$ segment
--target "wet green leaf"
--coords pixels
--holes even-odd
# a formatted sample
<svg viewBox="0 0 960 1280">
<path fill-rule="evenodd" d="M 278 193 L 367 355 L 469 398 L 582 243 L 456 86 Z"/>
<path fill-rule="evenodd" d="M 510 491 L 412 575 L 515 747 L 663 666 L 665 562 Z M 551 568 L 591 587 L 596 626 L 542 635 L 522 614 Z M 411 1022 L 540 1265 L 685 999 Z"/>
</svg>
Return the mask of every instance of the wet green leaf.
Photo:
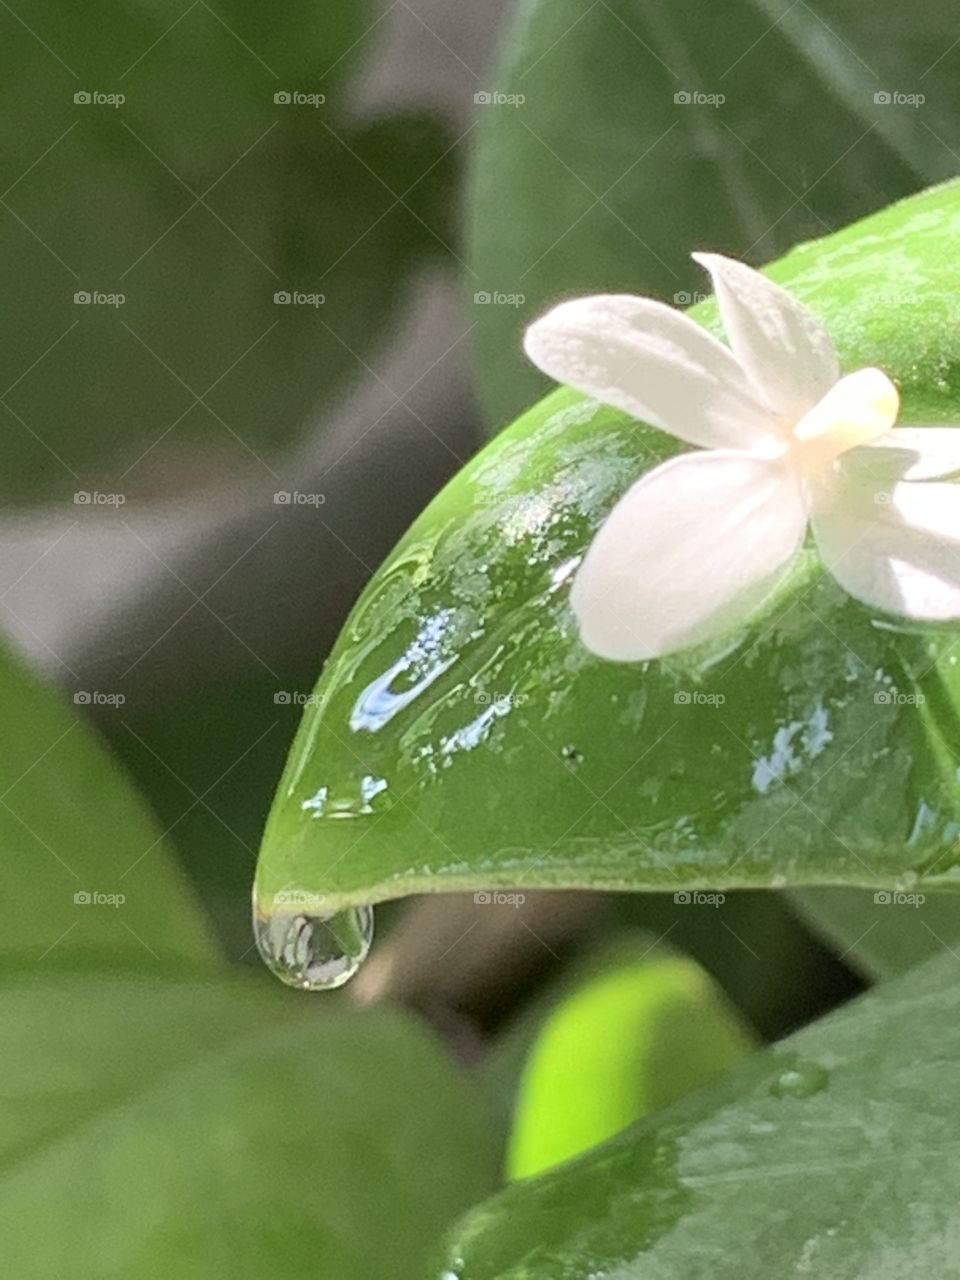
<svg viewBox="0 0 960 1280">
<path fill-rule="evenodd" d="M 560 297 L 613 290 L 687 300 L 704 286 L 688 254 L 707 247 L 759 264 L 956 172 L 955 123 L 960 101 L 956 61 L 942 40 L 954 17 L 950 0 L 936 0 L 914 11 L 893 0 L 858 6 L 831 0 L 725 0 L 720 17 L 715 0 L 611 0 L 585 7 L 577 0 L 532 0 L 519 7 L 496 77 L 499 90 L 524 101 L 484 107 L 473 161 L 470 259 L 477 278 L 470 288 L 503 296 L 500 304 L 475 308 L 479 384 L 493 427 L 507 422 L 547 388 L 542 375 L 523 360 L 518 340 L 528 320 Z"/>
<path fill-rule="evenodd" d="M 732 1073 L 569 1166 L 512 1188 L 473 1213 L 459 1229 L 449 1251 L 445 1280 L 584 1280 L 602 1273 L 623 1280 L 683 1280 L 706 1269 L 719 1280 L 769 1280 L 773 1276 L 827 1275 L 833 1280 L 920 1280 L 951 1273 L 957 1255 L 958 1220 L 951 1179 L 960 1130 L 951 1082 L 960 1045 L 960 989 L 956 956 L 945 954 L 735 1069 Z"/>
<path fill-rule="evenodd" d="M 688 890 L 699 887 L 859 884 L 878 890 L 956 884 L 960 801 L 956 772 L 960 672 L 956 628 L 913 625 L 878 615 L 843 593 L 808 546 L 780 593 L 742 629 L 706 649 L 646 665 L 603 663 L 581 646 L 567 601 L 570 578 L 597 525 L 638 474 L 679 447 L 675 440 L 562 388 L 529 411 L 464 469 L 412 527 L 359 601 L 322 675 L 294 745 L 267 827 L 258 874 L 261 907 L 269 912 L 280 889 L 301 888 L 325 895 L 330 909 L 418 892 L 534 886 Z M 820 313 L 837 345 L 844 369 L 879 364 L 900 381 L 904 422 L 960 421 L 960 212 L 960 184 L 927 192 L 789 256 L 770 273 Z M 696 313 L 716 326 L 712 301 Z"/>
</svg>

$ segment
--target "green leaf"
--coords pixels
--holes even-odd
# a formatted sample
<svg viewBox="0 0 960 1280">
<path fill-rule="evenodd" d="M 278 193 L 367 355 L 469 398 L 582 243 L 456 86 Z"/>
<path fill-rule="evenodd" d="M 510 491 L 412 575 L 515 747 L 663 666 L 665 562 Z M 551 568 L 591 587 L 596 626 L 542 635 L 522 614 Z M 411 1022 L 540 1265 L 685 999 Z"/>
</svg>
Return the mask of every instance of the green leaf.
<svg viewBox="0 0 960 1280">
<path fill-rule="evenodd" d="M 600 1143 L 643 1116 L 659 1110 L 738 1062 L 749 1052 L 750 1038 L 699 964 L 678 954 L 627 960 L 621 952 L 618 963 L 585 982 L 549 1015 L 530 1051 L 520 1085 L 508 1157 L 509 1177 L 526 1179 Z"/>
<path fill-rule="evenodd" d="M 6 735 L 0 771 L 0 895 L 7 907 L 0 968 L 0 1038 L 5 1046 L 3 1100 L 0 1104 L 0 1223 L 5 1261 L 21 1276 L 75 1276 L 79 1280 L 197 1280 L 223 1271 L 240 1280 L 295 1279 L 311 1274 L 358 1280 L 389 1273 L 401 1280 L 421 1280 L 440 1234 L 460 1212 L 495 1188 L 501 1129 L 490 1121 L 478 1090 L 458 1072 L 430 1036 L 396 1013 L 354 1012 L 335 998 L 318 1003 L 287 995 L 264 978 L 239 980 L 216 968 L 191 895 L 173 869 L 166 843 L 107 754 L 73 713 L 10 658 L 0 654 Z"/>
<path fill-rule="evenodd" d="M 440 163 L 448 144 L 445 129 L 430 117 L 404 114 L 351 125 L 345 109 L 344 78 L 356 66 L 370 22 L 369 6 L 356 0 L 324 6 L 298 0 L 268 14 L 251 0 L 193 5 L 177 15 L 151 4 L 97 0 L 82 7 L 35 5 L 28 23 L 1 9 L 5 172 L 0 259 L 6 282 L 0 361 L 4 409 L 0 470 L 6 500 L 23 502 L 44 494 L 70 502 L 77 491 L 125 494 L 149 482 L 151 470 L 195 475 L 198 455 L 205 475 L 225 466 L 247 471 L 272 491 L 279 487 L 270 463 L 363 370 L 363 353 L 385 333 L 409 272 L 428 254 L 443 252 L 452 167 Z M 123 94 L 120 105 L 74 101 L 74 94 Z M 325 96 L 324 103 L 274 102 L 277 93 Z M 276 294 L 322 297 L 322 302 L 276 305 Z M 76 304 L 81 294 L 125 299 Z"/>
<path fill-rule="evenodd" d="M 310 1275 L 341 1280 L 423 1280 L 439 1234 L 466 1208 L 495 1187 L 496 1139 L 473 1092 L 429 1036 L 396 1013 L 352 1013 L 283 993 L 264 983 L 130 972 L 124 979 L 88 972 L 52 983 L 38 970 L 0 983 L 0 1022 L 5 1046 L 0 1204 L 5 1263 L 17 1276 L 73 1276 L 78 1280 L 196 1280 L 224 1273 L 241 1280 L 300 1280 Z"/>
<path fill-rule="evenodd" d="M 0 688 L 2 692 L 5 748 L 0 757 L 0 897 L 7 904 L 0 950 L 60 968 L 82 951 L 109 952 L 119 963 L 171 957 L 198 961 L 213 960 L 215 952 L 192 894 L 179 874 L 167 840 L 125 777 L 74 707 L 68 707 L 5 649 L 0 647 Z"/>
<path fill-rule="evenodd" d="M 524 96 L 522 104 L 484 107 L 473 162 L 469 261 L 476 274 L 472 290 L 522 296 L 521 305 L 484 305 L 475 310 L 479 386 L 493 426 L 507 422 L 547 388 L 541 374 L 522 359 L 519 338 L 528 320 L 559 297 L 608 291 L 650 294 L 670 300 L 704 288 L 689 252 L 709 247 L 755 263 L 771 261 L 799 242 L 816 237 L 955 172 L 954 135 L 960 97 L 955 58 L 946 56 L 942 32 L 953 27 L 951 0 L 938 0 L 912 11 L 895 0 L 878 0 L 866 7 L 829 0 L 725 0 L 721 15 L 714 0 L 612 0 L 586 7 L 577 0 L 531 0 L 519 7 L 495 81 L 502 92 Z M 924 94 L 923 107 L 874 101 L 876 93 Z M 725 96 L 722 104 L 675 101 L 677 92 Z"/>
<path fill-rule="evenodd" d="M 958 1227 L 952 1174 L 960 1130 L 952 1083 L 960 1040 L 960 991 L 956 957 L 945 954 L 742 1065 L 717 1082 L 563 1169 L 510 1189 L 472 1214 L 457 1232 L 443 1277 L 450 1280 L 580 1280 L 601 1274 L 624 1280 L 670 1280 L 708 1272 L 719 1280 L 768 1280 L 773 1276 L 827 1275 L 832 1280 L 919 1280 L 950 1274 L 955 1265 Z"/>
<path fill-rule="evenodd" d="M 581 646 L 567 600 L 570 577 L 598 524 L 637 475 L 679 447 L 673 439 L 562 388 L 527 413 L 465 468 L 417 521 L 365 590 L 328 662 L 291 753 L 266 830 L 258 873 L 260 905 L 268 913 L 278 890 L 294 887 L 327 894 L 330 909 L 418 892 L 536 886 L 685 890 L 696 887 L 862 884 L 875 890 L 957 884 L 960 822 L 957 631 L 882 618 L 844 594 L 808 547 L 779 596 L 747 625 L 710 649 L 647 665 L 603 663 Z M 904 422 L 960 421 L 960 336 L 949 320 L 960 294 L 960 184 L 927 192 L 789 256 L 770 273 L 820 313 L 838 347 L 843 369 L 880 364 L 901 383 Z M 716 325 L 712 302 L 697 313 Z"/>
<path fill-rule="evenodd" d="M 859 966 L 868 976 L 886 977 L 903 972 L 944 949 L 956 948 L 960 937 L 960 900 L 954 893 L 872 892 L 856 889 L 808 889 L 797 891 L 791 896 L 802 913 L 851 965 Z"/>
<path fill-rule="evenodd" d="M 244 676 L 192 684 L 176 699 L 138 700 L 138 707 L 122 717 L 102 716 L 104 731 L 139 789 L 170 833 L 184 872 L 210 917 L 211 924 L 227 958 L 260 965 L 250 932 L 250 885 L 256 860 L 256 849 L 267 815 L 275 782 L 296 727 L 297 708 L 274 703 L 277 687 L 296 688 L 296 678 L 277 677 L 259 667 Z"/>
</svg>

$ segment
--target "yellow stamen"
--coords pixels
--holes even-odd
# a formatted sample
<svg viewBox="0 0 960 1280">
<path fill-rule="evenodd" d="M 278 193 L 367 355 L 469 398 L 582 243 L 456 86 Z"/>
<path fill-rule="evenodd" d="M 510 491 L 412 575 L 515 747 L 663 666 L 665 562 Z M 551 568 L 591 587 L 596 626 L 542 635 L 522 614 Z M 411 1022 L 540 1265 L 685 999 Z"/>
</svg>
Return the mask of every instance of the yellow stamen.
<svg viewBox="0 0 960 1280">
<path fill-rule="evenodd" d="M 889 431 L 896 421 L 899 408 L 899 394 L 888 377 L 878 368 L 865 368 L 840 379 L 814 408 L 801 419 L 794 429 L 795 451 L 805 466 L 822 466 L 851 449 L 868 443 Z"/>
</svg>

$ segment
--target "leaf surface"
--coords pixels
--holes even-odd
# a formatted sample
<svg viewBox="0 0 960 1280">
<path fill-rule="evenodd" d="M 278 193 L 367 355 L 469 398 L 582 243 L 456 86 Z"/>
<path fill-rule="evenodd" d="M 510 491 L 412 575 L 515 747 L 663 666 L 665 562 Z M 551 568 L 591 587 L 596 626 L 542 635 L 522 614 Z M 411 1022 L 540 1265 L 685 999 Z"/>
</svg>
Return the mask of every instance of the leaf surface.
<svg viewBox="0 0 960 1280">
<path fill-rule="evenodd" d="M 600 1274 L 621 1280 L 679 1280 L 706 1270 L 720 1280 L 757 1280 L 810 1274 L 838 1280 L 910 1280 L 950 1274 L 955 1267 L 960 1226 L 952 1184 L 960 1133 L 953 1092 L 960 1005 L 956 956 L 944 954 L 803 1031 L 583 1158 L 531 1182 L 516 1185 L 470 1215 L 452 1241 L 443 1280 L 583 1280 Z"/>
<path fill-rule="evenodd" d="M 349 619 L 303 718 L 266 830 L 258 873 L 259 901 L 268 912 L 278 890 L 299 888 L 326 895 L 331 909 L 424 891 L 533 887 L 688 890 L 696 887 L 862 885 L 874 891 L 956 885 L 960 800 L 955 761 L 960 751 L 958 630 L 891 619 L 854 601 L 827 575 L 809 544 L 777 594 L 740 629 L 709 647 L 650 664 L 611 664 L 583 648 L 567 602 L 571 578 L 595 530 L 624 490 L 647 469 L 679 448 L 672 438 L 561 388 L 537 405 L 475 458 L 430 505 L 375 576 Z M 917 196 L 789 256 L 770 273 L 820 314 L 838 348 L 843 370 L 879 364 L 901 384 L 903 423 L 960 422 L 960 333 L 948 321 L 960 296 L 960 185 L 950 184 Z M 718 325 L 712 301 L 695 312 L 709 327 Z"/>
</svg>

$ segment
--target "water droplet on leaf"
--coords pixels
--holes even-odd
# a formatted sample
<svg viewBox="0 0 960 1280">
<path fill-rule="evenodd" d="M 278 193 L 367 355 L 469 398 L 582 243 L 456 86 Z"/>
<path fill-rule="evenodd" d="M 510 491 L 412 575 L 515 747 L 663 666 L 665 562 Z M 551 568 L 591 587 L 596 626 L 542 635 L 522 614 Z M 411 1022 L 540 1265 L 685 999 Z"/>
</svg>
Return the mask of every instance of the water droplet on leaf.
<svg viewBox="0 0 960 1280">
<path fill-rule="evenodd" d="M 339 791 L 327 785 L 322 786 L 301 802 L 301 809 L 316 818 L 329 818 L 333 819 L 352 818 L 369 815 L 392 804 L 392 798 L 388 795 L 389 785 L 387 779 L 367 774 L 357 781 L 353 779 Z"/>
<path fill-rule="evenodd" d="M 256 944 L 261 957 L 271 972 L 287 985 L 304 990 L 330 990 L 341 986 L 354 976 L 368 954 L 373 934 L 373 909 L 369 906 L 350 908 L 331 914 L 309 913 L 286 891 L 276 897 L 291 899 L 270 913 L 260 912 L 255 901 L 253 920 Z"/>
<path fill-rule="evenodd" d="M 804 1098 L 812 1096 L 826 1088 L 829 1078 L 827 1070 L 815 1063 L 798 1061 L 791 1067 L 781 1072 L 770 1086 L 770 1092 L 776 1097 Z"/>
</svg>

